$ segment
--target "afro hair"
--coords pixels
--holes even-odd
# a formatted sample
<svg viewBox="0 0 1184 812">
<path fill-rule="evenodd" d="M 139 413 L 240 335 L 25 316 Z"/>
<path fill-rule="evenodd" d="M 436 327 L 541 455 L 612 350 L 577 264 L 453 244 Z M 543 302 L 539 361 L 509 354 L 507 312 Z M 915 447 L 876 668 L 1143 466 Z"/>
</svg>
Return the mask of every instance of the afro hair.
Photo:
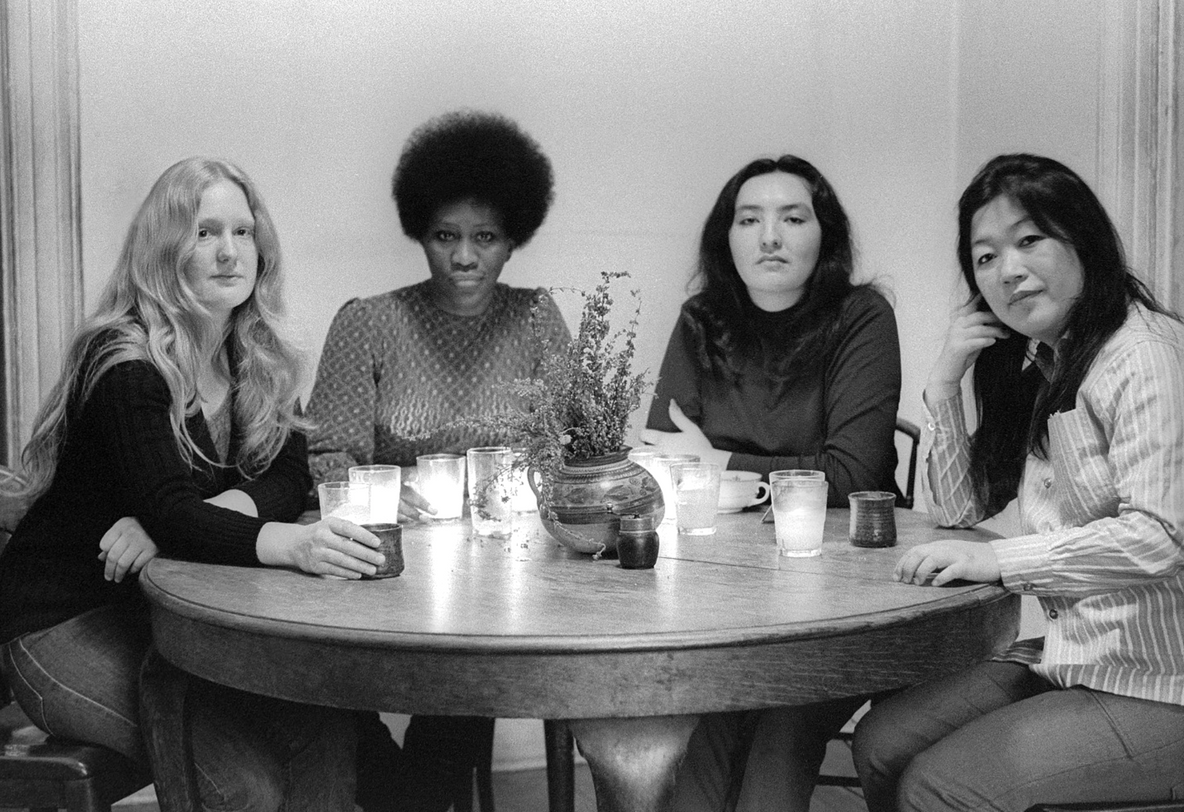
<svg viewBox="0 0 1184 812">
<path fill-rule="evenodd" d="M 410 135 L 394 172 L 392 190 L 403 231 L 410 239 L 421 240 L 426 235 L 432 219 L 442 206 L 469 198 L 490 206 L 500 214 L 507 235 L 517 247 L 527 243 L 544 220 L 553 196 L 553 178 L 550 162 L 537 143 L 511 120 L 499 114 L 469 111 L 455 111 L 433 118 L 419 127 Z"/>
</svg>

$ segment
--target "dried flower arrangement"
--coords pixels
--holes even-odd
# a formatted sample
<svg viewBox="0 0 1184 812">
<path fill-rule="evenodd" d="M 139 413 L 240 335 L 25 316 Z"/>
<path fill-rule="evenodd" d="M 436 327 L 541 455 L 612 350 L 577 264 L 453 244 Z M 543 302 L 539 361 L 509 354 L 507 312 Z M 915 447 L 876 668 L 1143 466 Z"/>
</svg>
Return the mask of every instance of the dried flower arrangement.
<svg viewBox="0 0 1184 812">
<path fill-rule="evenodd" d="M 638 304 L 626 328 L 612 331 L 610 317 L 614 301 L 609 289 L 614 280 L 630 276 L 626 271 L 601 271 L 601 281 L 592 292 L 578 290 L 584 301 L 578 332 L 566 347 L 545 354 L 540 376 L 507 384 L 507 390 L 518 397 L 522 409 L 464 421 L 467 426 L 496 429 L 519 437 L 514 468 L 539 471 L 542 501 L 549 501 L 550 481 L 565 460 L 590 458 L 623 451 L 629 416 L 640 406 L 641 396 L 648 383 L 646 373 L 632 373 L 639 313 L 639 291 L 629 291 Z M 557 288 L 549 290 L 552 294 L 569 289 Z"/>
</svg>

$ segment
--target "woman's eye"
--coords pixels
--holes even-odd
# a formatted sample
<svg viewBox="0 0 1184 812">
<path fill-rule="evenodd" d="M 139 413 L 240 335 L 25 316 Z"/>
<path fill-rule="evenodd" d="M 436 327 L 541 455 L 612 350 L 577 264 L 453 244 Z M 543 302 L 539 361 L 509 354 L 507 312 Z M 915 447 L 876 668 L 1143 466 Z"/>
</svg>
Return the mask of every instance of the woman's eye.
<svg viewBox="0 0 1184 812">
<path fill-rule="evenodd" d="M 451 232 L 442 230 L 434 232 L 433 239 L 440 242 L 445 242 L 450 241 L 453 237 Z"/>
<path fill-rule="evenodd" d="M 489 244 L 495 242 L 497 238 L 496 235 L 491 232 L 480 232 L 475 235 L 477 241 L 484 244 Z"/>
<path fill-rule="evenodd" d="M 1023 237 L 1019 240 L 1019 245 L 1023 247 L 1027 247 L 1035 244 L 1045 239 L 1044 235 L 1038 234 L 1031 234 Z"/>
<path fill-rule="evenodd" d="M 788 222 L 798 225 L 805 223 L 805 219 L 799 216 L 791 216 L 786 218 Z"/>
<path fill-rule="evenodd" d="M 745 216 L 740 218 L 736 221 L 738 225 L 742 225 L 745 226 L 754 224 L 756 222 L 756 218 L 751 216 Z"/>
<path fill-rule="evenodd" d="M 235 231 L 238 236 L 249 237 L 254 237 L 254 230 L 246 227 L 241 227 Z"/>
<path fill-rule="evenodd" d="M 982 253 L 974 261 L 975 265 L 980 267 L 989 264 L 994 259 L 994 255 L 990 253 Z"/>
<path fill-rule="evenodd" d="M 199 228 L 197 231 L 197 238 L 202 239 L 209 237 L 211 233 L 209 229 L 205 228 Z"/>
</svg>

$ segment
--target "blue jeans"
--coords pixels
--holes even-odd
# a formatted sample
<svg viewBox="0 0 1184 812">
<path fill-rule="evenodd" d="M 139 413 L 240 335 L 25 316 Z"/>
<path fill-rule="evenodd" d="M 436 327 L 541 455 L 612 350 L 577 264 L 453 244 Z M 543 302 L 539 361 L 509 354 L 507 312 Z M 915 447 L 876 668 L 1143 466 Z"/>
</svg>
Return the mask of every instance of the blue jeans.
<svg viewBox="0 0 1184 812">
<path fill-rule="evenodd" d="M 869 812 L 900 810 L 1024 810 L 1036 803 L 1166 800 L 1184 798 L 1184 706 L 1126 697 L 1080 687 L 1059 689 L 1019 663 L 985 662 L 947 678 L 909 689 L 873 706 L 856 727 L 854 755 Z"/>
<path fill-rule="evenodd" d="M 186 703 L 190 709 L 193 757 L 203 808 L 209 812 L 248 810 L 293 812 L 352 811 L 354 790 L 354 728 L 351 714 L 251 695 L 195 679 Z M 144 765 L 146 758 L 139 726 L 138 673 L 151 638 L 144 614 L 115 607 L 99 607 L 48 629 L 23 635 L 3 646 L 0 667 L 20 707 L 38 727 L 52 735 L 104 745 Z"/>
<path fill-rule="evenodd" d="M 828 743 L 865 701 L 861 698 L 850 698 L 799 706 L 703 715 L 688 744 L 687 753 L 677 775 L 673 809 L 677 812 L 754 812 L 768 809 L 808 812 L 813 791 Z"/>
</svg>

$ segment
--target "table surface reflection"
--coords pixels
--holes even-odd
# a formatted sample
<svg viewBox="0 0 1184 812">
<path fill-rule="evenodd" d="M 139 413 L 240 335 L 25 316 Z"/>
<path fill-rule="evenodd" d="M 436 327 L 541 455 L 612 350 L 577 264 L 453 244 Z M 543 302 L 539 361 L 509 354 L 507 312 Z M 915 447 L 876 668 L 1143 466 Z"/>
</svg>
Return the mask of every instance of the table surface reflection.
<svg viewBox="0 0 1184 812">
<path fill-rule="evenodd" d="M 653 570 L 624 570 L 615 562 L 569 552 L 548 536 L 534 514 L 519 514 L 512 539 L 476 538 L 467 523 L 404 526 L 405 570 L 401 577 L 373 582 L 324 579 L 284 570 L 207 565 L 156 558 L 141 573 L 141 584 L 151 602 L 155 643 L 165 658 L 191 673 L 235 687 L 289 699 L 358 709 L 536 718 L 637 717 L 795 704 L 898 687 L 961 668 L 1013 639 L 1018 628 L 1019 600 L 993 584 L 925 588 L 894 583 L 891 570 L 904 548 L 940 537 L 989 538 L 985 532 L 936 529 L 925 514 L 897 510 L 899 544 L 891 549 L 858 549 L 846 542 L 848 511 L 829 510 L 822 556 L 794 560 L 777 555 L 773 524 L 762 524 L 759 510 L 720 516 L 715 537 L 678 537 L 669 525 L 661 529 L 661 556 Z"/>
</svg>

